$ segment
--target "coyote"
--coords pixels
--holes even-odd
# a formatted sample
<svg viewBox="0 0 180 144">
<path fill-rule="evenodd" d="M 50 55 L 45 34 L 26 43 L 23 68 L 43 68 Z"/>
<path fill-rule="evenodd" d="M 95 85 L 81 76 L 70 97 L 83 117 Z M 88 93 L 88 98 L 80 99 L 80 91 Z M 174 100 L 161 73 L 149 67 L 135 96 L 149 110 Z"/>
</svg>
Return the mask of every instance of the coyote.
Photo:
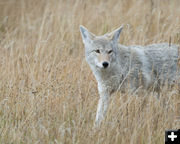
<svg viewBox="0 0 180 144">
<path fill-rule="evenodd" d="M 97 110 L 95 124 L 99 125 L 105 116 L 108 106 L 110 95 L 114 92 L 118 90 L 125 91 L 125 88 L 129 88 L 133 91 L 141 88 L 147 90 L 154 90 L 156 91 L 160 89 L 160 86 L 167 84 L 171 86 L 176 83 L 179 83 L 180 74 L 178 65 L 180 57 L 179 56 L 179 50 L 178 45 L 171 44 L 167 43 L 154 44 L 145 46 L 125 46 L 117 43 L 121 32 L 123 28 L 122 26 L 110 33 L 105 34 L 100 36 L 96 36 L 96 35 L 88 31 L 85 27 L 80 25 L 80 30 L 83 42 L 85 46 L 85 56 L 86 60 L 90 67 L 97 81 L 98 85 L 98 90 L 100 97 Z"/>
</svg>

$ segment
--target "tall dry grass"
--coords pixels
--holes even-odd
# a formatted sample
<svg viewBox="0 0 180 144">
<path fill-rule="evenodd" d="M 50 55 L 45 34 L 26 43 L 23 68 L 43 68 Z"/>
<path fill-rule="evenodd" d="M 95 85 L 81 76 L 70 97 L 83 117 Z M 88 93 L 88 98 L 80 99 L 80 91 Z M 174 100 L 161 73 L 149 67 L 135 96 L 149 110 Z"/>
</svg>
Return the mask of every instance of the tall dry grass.
<svg viewBox="0 0 180 144">
<path fill-rule="evenodd" d="M 127 45 L 138 44 L 142 45 L 159 42 L 170 42 L 180 43 L 180 0 L 107 0 L 103 1 L 93 0 L 54 0 L 50 1 L 46 0 L 0 0 L 0 143 L 36 143 L 83 144 L 142 144 L 146 143 L 153 144 L 164 144 L 164 131 L 168 129 L 175 129 L 180 128 L 179 111 L 178 104 L 180 101 L 180 96 L 173 90 L 169 91 L 165 89 L 161 92 L 159 101 L 155 98 L 153 93 L 148 93 L 145 95 L 129 94 L 127 90 L 126 94 L 117 93 L 112 98 L 106 119 L 100 128 L 93 129 L 93 124 L 95 116 L 98 98 L 97 85 L 90 69 L 86 63 L 84 57 L 84 49 L 79 31 L 79 25 L 83 24 L 96 34 L 103 34 L 112 30 L 123 24 L 125 25 L 120 40 L 122 44 Z"/>
</svg>

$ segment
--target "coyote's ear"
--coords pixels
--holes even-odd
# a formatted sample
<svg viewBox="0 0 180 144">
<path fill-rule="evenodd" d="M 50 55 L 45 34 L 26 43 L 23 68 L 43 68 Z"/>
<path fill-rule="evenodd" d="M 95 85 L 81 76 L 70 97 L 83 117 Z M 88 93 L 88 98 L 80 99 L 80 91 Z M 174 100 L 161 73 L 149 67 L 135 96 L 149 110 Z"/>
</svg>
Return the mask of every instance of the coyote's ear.
<svg viewBox="0 0 180 144">
<path fill-rule="evenodd" d="M 109 39 L 115 42 L 117 42 L 119 38 L 121 32 L 123 28 L 123 26 L 120 27 L 112 32 L 106 35 Z"/>
<path fill-rule="evenodd" d="M 80 25 L 80 30 L 83 41 L 84 44 L 88 42 L 89 44 L 95 37 L 95 35 L 87 30 L 87 28 L 83 27 L 85 26 Z"/>
</svg>

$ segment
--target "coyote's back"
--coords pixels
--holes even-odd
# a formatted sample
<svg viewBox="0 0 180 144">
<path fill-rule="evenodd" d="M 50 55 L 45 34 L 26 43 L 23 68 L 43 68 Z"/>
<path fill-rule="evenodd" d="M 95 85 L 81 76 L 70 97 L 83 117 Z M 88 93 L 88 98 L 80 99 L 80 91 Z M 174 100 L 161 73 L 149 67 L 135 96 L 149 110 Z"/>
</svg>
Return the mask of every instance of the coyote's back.
<svg viewBox="0 0 180 144">
<path fill-rule="evenodd" d="M 149 69 L 153 72 L 151 78 L 152 78 L 152 82 L 157 84 L 156 88 L 157 87 L 162 86 L 165 84 L 172 86 L 176 83 L 179 83 L 180 77 L 180 67 L 179 63 L 180 57 L 180 47 L 177 45 L 171 44 L 171 45 L 167 43 L 164 43 L 160 44 L 156 44 L 145 46 L 145 56 L 146 54 L 149 62 Z"/>
</svg>

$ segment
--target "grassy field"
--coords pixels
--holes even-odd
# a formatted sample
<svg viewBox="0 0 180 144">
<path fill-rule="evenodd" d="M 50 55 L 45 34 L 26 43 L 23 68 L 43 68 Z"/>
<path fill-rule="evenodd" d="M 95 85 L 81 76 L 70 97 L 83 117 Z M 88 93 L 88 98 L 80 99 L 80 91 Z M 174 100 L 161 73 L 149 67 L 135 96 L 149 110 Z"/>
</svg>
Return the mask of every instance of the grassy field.
<svg viewBox="0 0 180 144">
<path fill-rule="evenodd" d="M 175 88 L 169 92 L 165 87 L 160 94 L 160 100 L 155 99 L 153 92 L 145 95 L 129 94 L 127 89 L 126 94 L 117 93 L 112 97 L 107 116 L 101 127 L 97 128 L 93 127 L 98 99 L 97 83 L 89 67 L 86 63 L 84 57 L 84 49 L 79 30 L 79 25 L 82 24 L 95 34 L 103 34 L 111 31 L 124 24 L 124 28 L 120 39 L 120 43 L 126 45 L 132 45 L 137 44 L 144 45 L 153 43 L 164 42 L 180 43 L 180 0 L 106 0 L 102 1 L 94 0 L 10 0 L 0 0 L 0 143 L 15 144 L 82 144 L 164 144 L 164 138 L 165 130 L 180 128 L 180 111 L 180 95 L 178 95 Z"/>
</svg>

